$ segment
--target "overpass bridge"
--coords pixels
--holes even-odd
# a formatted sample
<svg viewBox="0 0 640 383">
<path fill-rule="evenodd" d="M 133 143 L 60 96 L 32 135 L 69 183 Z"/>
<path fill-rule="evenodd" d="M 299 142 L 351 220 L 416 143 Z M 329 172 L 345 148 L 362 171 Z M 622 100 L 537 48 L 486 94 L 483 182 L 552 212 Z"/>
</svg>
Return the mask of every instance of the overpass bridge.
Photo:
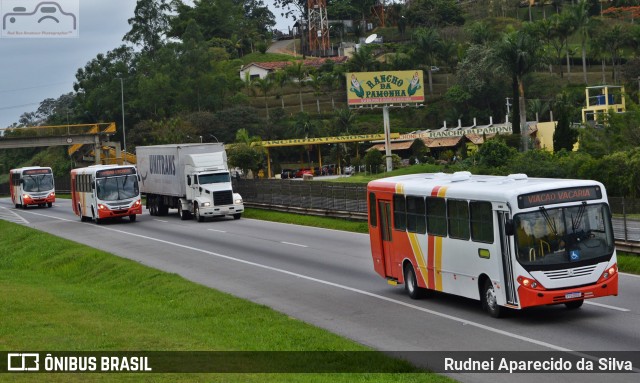
<svg viewBox="0 0 640 383">
<path fill-rule="evenodd" d="M 110 141 L 110 136 L 116 132 L 115 123 L 96 123 L 94 124 L 84 124 L 26 127 L 0 129 L 3 133 L 0 137 L 0 149 L 7 149 L 33 147 L 68 146 L 68 155 L 77 157 L 84 162 L 92 162 L 96 164 L 104 164 L 113 163 L 122 164 L 125 160 L 120 149 L 120 143 Z M 125 162 L 135 163 L 135 156 L 127 153 Z"/>
</svg>

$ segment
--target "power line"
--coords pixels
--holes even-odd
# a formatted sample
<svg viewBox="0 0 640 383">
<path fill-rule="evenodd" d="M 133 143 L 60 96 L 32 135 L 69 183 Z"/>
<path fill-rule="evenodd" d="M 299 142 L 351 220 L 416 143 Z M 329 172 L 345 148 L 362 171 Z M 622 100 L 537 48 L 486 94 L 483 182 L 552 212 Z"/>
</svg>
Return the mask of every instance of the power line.
<svg viewBox="0 0 640 383">
<path fill-rule="evenodd" d="M 68 84 L 67 80 L 66 82 L 61 82 L 49 84 L 33 86 L 29 87 L 10 89 L 4 90 L 0 89 L 0 93 L 14 92 L 17 91 L 29 90 L 47 87 L 64 84 Z"/>
<path fill-rule="evenodd" d="M 12 106 L 0 107 L 0 110 L 4 110 L 15 109 L 24 107 L 28 106 L 39 105 L 40 103 L 41 102 L 37 102 L 35 103 L 31 103 L 19 105 Z"/>
</svg>

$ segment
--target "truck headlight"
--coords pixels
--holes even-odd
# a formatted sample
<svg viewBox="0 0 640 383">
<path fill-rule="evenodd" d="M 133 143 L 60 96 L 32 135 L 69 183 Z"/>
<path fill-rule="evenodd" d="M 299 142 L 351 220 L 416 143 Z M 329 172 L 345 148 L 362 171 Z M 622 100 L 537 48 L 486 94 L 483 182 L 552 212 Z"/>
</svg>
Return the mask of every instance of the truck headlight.
<svg viewBox="0 0 640 383">
<path fill-rule="evenodd" d="M 202 204 L 203 207 L 208 207 L 210 206 L 210 202 L 205 202 L 203 203 Z"/>
<path fill-rule="evenodd" d="M 242 204 L 243 202 L 241 198 L 237 199 L 235 199 L 234 202 L 236 204 Z"/>
</svg>

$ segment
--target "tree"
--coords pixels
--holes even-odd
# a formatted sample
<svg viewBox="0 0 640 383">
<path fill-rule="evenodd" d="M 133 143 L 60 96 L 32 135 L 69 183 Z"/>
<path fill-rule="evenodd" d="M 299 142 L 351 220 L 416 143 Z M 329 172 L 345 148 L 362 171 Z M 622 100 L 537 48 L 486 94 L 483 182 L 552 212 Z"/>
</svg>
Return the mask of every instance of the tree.
<svg viewBox="0 0 640 383">
<path fill-rule="evenodd" d="M 434 29 L 418 28 L 414 33 L 414 38 L 415 44 L 414 55 L 417 64 L 426 67 L 428 74 L 429 92 L 433 93 L 432 67 L 434 64 L 434 58 L 442 43 L 439 34 Z"/>
<path fill-rule="evenodd" d="M 238 167 L 242 169 L 244 174 L 248 174 L 248 170 L 252 170 L 255 175 L 262 166 L 264 157 L 265 149 L 262 145 L 262 141 L 260 137 L 256 136 L 251 136 L 247 129 L 239 129 L 236 134 L 235 144 L 230 145 L 228 153 L 229 157 L 228 158 L 229 164 L 234 167 Z"/>
<path fill-rule="evenodd" d="M 449 25 L 464 25 L 463 11 L 459 5 L 455 0 L 413 0 L 408 7 L 405 14 L 408 20 L 409 25 L 416 27 L 426 27 L 428 28 L 441 27 Z"/>
<path fill-rule="evenodd" d="M 574 27 L 580 37 L 583 69 L 583 79 L 585 84 L 588 84 L 586 62 L 586 45 L 590 35 L 592 26 L 591 18 L 589 14 L 589 3 L 585 0 L 580 0 L 577 5 L 573 6 L 571 9 L 571 14 Z"/>
<path fill-rule="evenodd" d="M 522 144 L 522 150 L 528 150 L 528 143 L 529 137 L 526 122 L 526 103 L 523 77 L 530 72 L 540 63 L 542 58 L 541 45 L 538 39 L 533 36 L 528 30 L 525 29 L 505 34 L 502 39 L 494 48 L 495 59 L 512 77 L 513 88 L 517 90 L 517 95 L 514 93 L 514 98 L 518 97 L 518 109 L 514 111 L 514 123 L 517 115 L 519 122 L 518 130 L 515 125 L 513 129 L 514 134 L 521 134 Z"/>
<path fill-rule="evenodd" d="M 268 92 L 273 88 L 274 84 L 271 80 L 271 78 L 267 76 L 266 78 L 257 78 L 253 80 L 252 85 L 258 88 L 263 94 L 264 98 L 266 113 L 267 121 L 269 118 L 269 110 L 267 100 Z"/>
<path fill-rule="evenodd" d="M 308 74 L 308 70 L 300 60 L 286 67 L 285 71 L 286 70 L 290 78 L 295 82 L 298 89 L 300 105 L 300 111 L 303 112 L 304 110 L 302 99 L 302 88 L 306 85 L 305 80 Z"/>
<path fill-rule="evenodd" d="M 141 47 L 143 52 L 147 52 L 153 55 L 161 46 L 169 28 L 169 18 L 168 14 L 170 7 L 166 0 L 138 0 L 134 13 L 134 17 L 127 20 L 132 29 L 123 37 L 123 41 L 127 41 L 132 43 Z"/>
<path fill-rule="evenodd" d="M 366 154 L 364 160 L 366 167 L 369 171 L 377 173 L 384 162 L 384 156 L 379 150 L 375 149 L 369 149 Z"/>
<path fill-rule="evenodd" d="M 501 139 L 492 139 L 484 142 L 480 147 L 476 154 L 479 165 L 488 167 L 497 168 L 504 166 L 510 162 L 512 158 L 516 155 L 516 151 L 508 146 Z"/>
<path fill-rule="evenodd" d="M 561 93 L 556 99 L 554 103 L 554 111 L 558 122 L 557 122 L 553 137 L 553 148 L 554 152 L 558 152 L 563 149 L 567 151 L 572 151 L 575 144 L 577 142 L 578 132 L 571 127 L 571 120 L 574 114 L 571 106 L 569 102 L 569 97 L 567 93 Z"/>
</svg>

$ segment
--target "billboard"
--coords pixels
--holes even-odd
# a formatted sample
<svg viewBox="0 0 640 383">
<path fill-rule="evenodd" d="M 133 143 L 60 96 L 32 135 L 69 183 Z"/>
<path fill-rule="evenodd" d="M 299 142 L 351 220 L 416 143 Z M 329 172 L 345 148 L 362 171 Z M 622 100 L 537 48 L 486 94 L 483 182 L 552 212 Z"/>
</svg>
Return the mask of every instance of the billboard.
<svg viewBox="0 0 640 383">
<path fill-rule="evenodd" d="M 370 72 L 355 72 L 346 74 L 347 88 L 348 106 L 418 103 L 424 102 L 423 73 L 421 70 L 406 71 Z"/>
</svg>

